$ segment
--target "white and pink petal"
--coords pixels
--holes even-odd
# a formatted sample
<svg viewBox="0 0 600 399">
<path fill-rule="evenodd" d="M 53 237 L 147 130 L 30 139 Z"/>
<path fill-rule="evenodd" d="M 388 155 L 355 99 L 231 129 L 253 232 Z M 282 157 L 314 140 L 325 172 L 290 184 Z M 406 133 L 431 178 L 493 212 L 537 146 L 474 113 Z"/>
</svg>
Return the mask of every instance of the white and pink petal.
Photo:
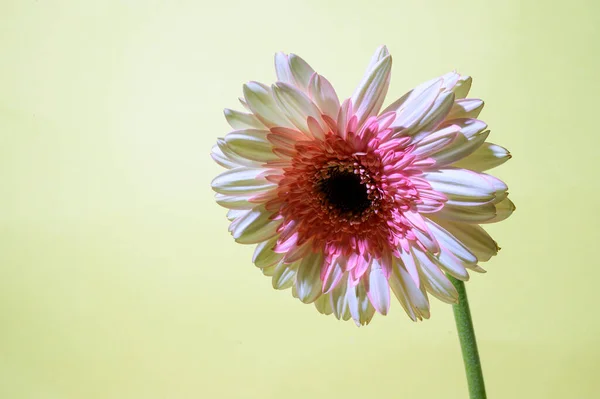
<svg viewBox="0 0 600 399">
<path fill-rule="evenodd" d="M 320 274 L 324 259 L 322 252 L 311 252 L 300 260 L 296 277 L 295 289 L 299 299 L 305 303 L 312 303 L 322 294 L 322 284 Z"/>
<path fill-rule="evenodd" d="M 377 115 L 380 110 L 388 90 L 390 80 L 392 60 L 386 49 L 380 48 L 375 54 L 361 82 L 352 95 L 351 100 L 354 108 L 354 112 L 358 119 L 358 126 L 361 126 L 370 116 Z"/>
</svg>

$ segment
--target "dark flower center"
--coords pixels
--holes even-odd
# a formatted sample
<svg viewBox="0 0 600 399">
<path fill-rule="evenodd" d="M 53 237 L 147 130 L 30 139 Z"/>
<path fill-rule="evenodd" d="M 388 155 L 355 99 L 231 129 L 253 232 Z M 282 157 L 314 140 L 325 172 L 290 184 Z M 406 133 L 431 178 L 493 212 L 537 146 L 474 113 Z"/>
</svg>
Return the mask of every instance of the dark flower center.
<svg viewBox="0 0 600 399">
<path fill-rule="evenodd" d="M 324 198 L 328 203 L 342 213 L 360 214 L 371 206 L 371 202 L 368 196 L 367 187 L 362 183 L 359 175 L 349 171 L 334 170 L 330 172 L 329 176 L 319 182 L 318 187 Z"/>
</svg>

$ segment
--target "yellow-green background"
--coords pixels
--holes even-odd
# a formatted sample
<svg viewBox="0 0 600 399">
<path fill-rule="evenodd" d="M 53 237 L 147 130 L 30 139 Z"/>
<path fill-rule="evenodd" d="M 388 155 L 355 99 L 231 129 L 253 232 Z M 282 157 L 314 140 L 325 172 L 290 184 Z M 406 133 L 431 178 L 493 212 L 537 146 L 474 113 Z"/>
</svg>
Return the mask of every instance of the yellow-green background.
<svg viewBox="0 0 600 399">
<path fill-rule="evenodd" d="M 598 182 L 599 7 L 595 1 L 381 1 L 320 0 L 300 1 L 5 1 L 0 2 L 0 399 L 307 398 L 466 398 L 466 385 L 450 306 L 433 301 L 431 321 L 413 324 L 395 302 L 389 317 L 376 316 L 369 328 L 359 328 L 322 315 L 283 292 L 273 291 L 270 281 L 251 265 L 252 248 L 235 244 L 227 232 L 226 212 L 214 203 L 209 181 L 221 170 L 208 157 L 212 142 L 229 131 L 221 112 L 223 107 L 236 107 L 242 83 L 249 80 L 273 81 L 272 54 L 280 50 L 298 53 L 332 81 L 341 96 L 350 96 L 376 46 L 387 44 L 394 58 L 390 95 L 396 97 L 415 84 L 454 69 L 475 77 L 472 94 L 487 100 L 482 116 L 492 128 L 491 140 L 509 148 L 515 157 L 495 172 L 508 183 L 518 210 L 510 220 L 489 228 L 504 249 L 487 266 L 487 275 L 475 275 L 468 285 L 490 398 L 599 398 L 600 343 L 598 235 Z"/>
</svg>

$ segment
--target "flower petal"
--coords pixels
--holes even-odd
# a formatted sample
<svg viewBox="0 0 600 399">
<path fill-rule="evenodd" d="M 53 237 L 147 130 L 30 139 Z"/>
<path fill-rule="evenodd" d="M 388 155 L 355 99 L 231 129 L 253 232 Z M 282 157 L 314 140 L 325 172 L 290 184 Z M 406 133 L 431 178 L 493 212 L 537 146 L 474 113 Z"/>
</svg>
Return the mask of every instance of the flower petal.
<svg viewBox="0 0 600 399">
<path fill-rule="evenodd" d="M 221 166 L 226 168 L 229 169 L 235 168 L 240 166 L 241 165 L 237 163 L 228 158 L 216 144 L 212 148 L 211 153 L 211 157 L 215 162 Z"/>
<path fill-rule="evenodd" d="M 246 210 L 254 207 L 258 204 L 249 202 L 250 195 L 238 195 L 234 196 L 230 195 L 226 195 L 217 193 L 215 196 L 216 201 L 219 205 L 229 209 L 242 209 Z"/>
<path fill-rule="evenodd" d="M 370 116 L 376 115 L 379 111 L 384 100 L 389 86 L 392 60 L 390 55 L 385 55 L 374 64 L 368 68 L 362 81 L 357 88 L 351 98 L 352 103 L 358 120 L 358 126 L 362 126 L 363 122 L 367 120 Z M 385 53 L 378 50 L 378 57 Z"/>
<path fill-rule="evenodd" d="M 400 257 L 396 259 L 396 263 L 404 267 L 413 281 L 416 286 L 420 286 L 420 279 L 415 261 L 413 256 L 411 252 L 400 249 L 399 251 Z"/>
<path fill-rule="evenodd" d="M 272 94 L 271 88 L 261 83 L 255 82 L 249 82 L 243 86 L 243 90 L 247 105 L 258 119 L 269 128 L 278 126 L 287 127 L 293 127 L 281 112 Z"/>
<path fill-rule="evenodd" d="M 456 99 L 462 99 L 466 97 L 467 96 L 472 84 L 472 78 L 469 76 L 461 76 L 457 82 L 452 90 L 456 93 L 455 94 Z"/>
<path fill-rule="evenodd" d="M 435 167 L 441 167 L 446 166 L 456 161 L 464 158 L 474 152 L 479 147 L 480 147 L 487 138 L 489 134 L 489 131 L 485 131 L 468 139 L 464 135 L 460 134 L 458 138 L 449 145 L 433 154 L 431 156 L 436 162 Z"/>
<path fill-rule="evenodd" d="M 429 303 L 426 292 L 420 289 L 413 279 L 402 265 L 395 262 L 389 280 L 389 284 L 396 297 L 408 315 L 413 321 L 425 319 L 428 319 L 430 315 L 429 308 Z"/>
<path fill-rule="evenodd" d="M 347 288 L 346 297 L 350 313 L 357 326 L 366 325 L 370 322 L 375 312 L 375 310 L 368 299 L 364 285 L 363 286 L 362 282 L 355 286 Z"/>
<path fill-rule="evenodd" d="M 390 125 L 395 131 L 410 134 L 412 128 L 418 124 L 432 107 L 442 88 L 443 80 L 439 78 L 420 91 L 414 90 L 408 93 L 384 110 L 384 112 L 396 111 L 396 120 Z"/>
<path fill-rule="evenodd" d="M 366 290 L 368 298 L 373 306 L 380 314 L 385 315 L 388 313 L 390 305 L 390 287 L 387 279 L 381 266 L 377 260 L 373 259 L 367 282 L 368 282 Z"/>
<path fill-rule="evenodd" d="M 494 190 L 494 199 L 493 203 L 496 204 L 500 202 L 506 198 L 508 194 L 508 188 L 506 184 L 501 180 L 495 177 L 484 173 L 479 174 L 488 181 Z"/>
<path fill-rule="evenodd" d="M 488 203 L 494 199 L 494 189 L 490 183 L 478 173 L 463 169 L 445 168 L 423 174 L 434 190 L 442 193 L 448 197 L 449 201 L 455 201 L 458 203 L 468 205 L 476 205 Z"/>
<path fill-rule="evenodd" d="M 217 176 L 211 183 L 213 190 L 219 193 L 224 194 L 236 195 L 243 193 L 256 193 L 269 190 L 277 186 L 273 183 L 272 183 L 260 176 L 266 171 L 260 168 L 238 167 L 224 172 Z"/>
<path fill-rule="evenodd" d="M 323 292 L 327 293 L 334 289 L 339 283 L 344 273 L 342 266 L 337 259 L 332 263 L 332 264 L 328 266 L 328 270 L 323 279 Z"/>
<path fill-rule="evenodd" d="M 314 302 L 316 309 L 321 313 L 327 315 L 329 315 L 333 313 L 333 309 L 331 305 L 331 302 L 330 295 L 323 294 Z"/>
<path fill-rule="evenodd" d="M 273 86 L 274 97 L 279 107 L 292 124 L 305 134 L 310 137 L 312 136 L 308 126 L 308 117 L 312 117 L 322 125 L 324 130 L 326 130 L 325 125 L 322 121 L 320 112 L 316 105 L 303 93 L 294 87 L 288 84 L 279 82 Z"/>
<path fill-rule="evenodd" d="M 437 238 L 443 251 L 448 251 L 465 263 L 470 264 L 476 264 L 478 260 L 476 256 L 460 241 L 449 232 L 431 219 L 426 219 L 426 222 L 429 228 Z"/>
<path fill-rule="evenodd" d="M 390 55 L 389 51 L 385 45 L 380 45 L 376 50 L 373 55 L 367 68 L 367 71 L 371 71 L 381 60 Z"/>
<path fill-rule="evenodd" d="M 479 261 L 483 262 L 488 261 L 491 257 L 496 255 L 499 249 L 498 245 L 484 229 L 475 224 L 469 224 L 445 220 L 436 219 L 435 222 L 458 240 L 472 253 L 476 256 Z"/>
<path fill-rule="evenodd" d="M 274 271 L 272 278 L 272 285 L 274 289 L 283 290 L 291 287 L 294 283 L 298 267 L 298 263 L 287 264 L 281 260 L 277 265 Z"/>
<path fill-rule="evenodd" d="M 349 314 L 349 310 L 346 295 L 348 285 L 347 282 L 348 273 L 347 272 L 342 275 L 341 281 L 331 292 L 329 295 L 330 297 L 331 306 L 334 315 L 338 320 Z"/>
<path fill-rule="evenodd" d="M 257 118 L 253 114 L 241 112 L 235 110 L 229 109 L 225 109 L 224 112 L 225 117 L 230 126 L 234 129 L 244 129 L 248 128 L 259 129 L 264 129 L 265 125 Z"/>
<path fill-rule="evenodd" d="M 294 54 L 290 54 L 288 58 L 290 69 L 295 81 L 296 85 L 305 92 L 309 91 L 308 90 L 309 82 L 312 76 L 315 72 L 311 66 L 305 61 L 300 57 Z"/>
<path fill-rule="evenodd" d="M 428 135 L 416 143 L 416 147 L 412 154 L 422 158 L 426 158 L 435 153 L 440 151 L 454 142 L 459 134 L 460 129 L 458 126 L 450 125 Z"/>
<path fill-rule="evenodd" d="M 469 98 L 471 99 L 462 99 L 456 100 L 451 110 L 447 116 L 448 120 L 452 119 L 463 118 L 477 118 L 484 106 L 484 102 L 480 99 Z"/>
<path fill-rule="evenodd" d="M 429 254 L 428 255 L 433 262 L 445 272 L 460 280 L 465 281 L 469 280 L 469 275 L 466 269 L 466 265 L 457 257 L 452 254 L 449 250 L 443 249 L 438 253 L 440 254 L 436 256 Z"/>
<path fill-rule="evenodd" d="M 273 250 L 278 240 L 278 236 L 275 236 L 270 239 L 266 241 L 260 242 L 256 247 L 252 258 L 252 262 L 259 268 L 264 268 L 273 265 L 277 263 L 283 258 L 284 254 L 275 252 Z"/>
<path fill-rule="evenodd" d="M 227 213 L 227 219 L 231 221 L 236 221 L 236 219 L 239 219 L 246 215 L 251 211 L 249 210 L 230 209 Z"/>
<path fill-rule="evenodd" d="M 460 130 L 459 131 L 468 139 L 483 131 L 487 128 L 487 124 L 480 120 L 472 118 L 461 118 L 457 119 L 453 119 L 449 120 L 447 119 L 440 125 L 440 129 L 447 126 L 458 126 Z"/>
<path fill-rule="evenodd" d="M 337 118 L 340 107 L 340 103 L 337 94 L 329 81 L 322 76 L 315 73 L 310 79 L 308 86 L 308 92 L 310 97 L 324 114 L 335 120 Z"/>
<path fill-rule="evenodd" d="M 439 268 L 425 253 L 413 247 L 413 254 L 414 254 L 422 274 L 422 281 L 427 291 L 440 300 L 447 303 L 457 303 L 458 299 L 458 293 L 453 285 L 443 272 Z"/>
<path fill-rule="evenodd" d="M 496 223 L 506 219 L 516 210 L 516 207 L 512 201 L 507 197 L 495 205 L 496 209 L 496 217 L 481 223 Z"/>
<path fill-rule="evenodd" d="M 251 167 L 261 167 L 261 163 L 253 160 L 248 159 L 237 154 L 232 150 L 226 142 L 224 138 L 218 138 L 217 140 L 218 152 L 213 146 L 213 154 L 218 154 L 229 161 L 228 163 L 235 165 L 234 167 L 244 166 Z"/>
<path fill-rule="evenodd" d="M 305 303 L 312 303 L 322 294 L 322 285 L 320 277 L 321 268 L 323 265 L 323 254 L 320 252 L 311 252 L 300 261 L 295 284 L 297 295 L 300 300 Z"/>
<path fill-rule="evenodd" d="M 414 137 L 414 141 L 418 141 L 429 134 L 446 118 L 454 103 L 454 93 L 450 91 L 440 93 L 433 103 L 431 107 L 423 116 L 419 122 L 409 134 Z"/>
<path fill-rule="evenodd" d="M 471 154 L 467 157 L 455 163 L 451 166 L 468 169 L 479 172 L 491 169 L 502 164 L 511 158 L 509 151 L 502 147 L 488 142 L 485 142 Z"/>
<path fill-rule="evenodd" d="M 260 206 L 251 210 L 244 216 L 236 220 L 236 223 L 231 223 L 230 230 L 236 242 L 244 244 L 255 244 L 267 240 L 276 235 L 277 229 L 281 223 L 281 220 L 271 220 L 272 213 L 265 210 L 264 206 Z"/>
<path fill-rule="evenodd" d="M 267 138 L 269 131 L 253 129 L 245 129 L 234 131 L 225 136 L 225 140 L 229 148 L 238 155 L 248 159 L 260 162 L 266 162 L 278 159 L 280 158 L 273 152 L 273 147 Z"/>
<path fill-rule="evenodd" d="M 279 263 L 276 263 L 272 265 L 261 269 L 263 275 L 270 277 L 272 277 L 278 264 Z"/>
<path fill-rule="evenodd" d="M 353 107 L 352 103 L 350 99 L 346 99 L 342 104 L 339 111 L 337 118 L 337 123 L 338 135 L 344 139 L 348 138 L 347 137 L 348 131 L 348 126 L 353 114 Z"/>
<path fill-rule="evenodd" d="M 446 220 L 467 223 L 483 223 L 494 218 L 496 214 L 495 207 L 492 202 L 480 204 L 476 204 L 467 202 L 453 201 L 448 200 L 444 205 L 442 209 L 434 213 L 429 214 Z"/>
<path fill-rule="evenodd" d="M 278 81 L 293 85 L 296 83 L 292 74 L 288 60 L 288 55 L 282 52 L 276 52 L 274 59 L 275 68 Z"/>
</svg>

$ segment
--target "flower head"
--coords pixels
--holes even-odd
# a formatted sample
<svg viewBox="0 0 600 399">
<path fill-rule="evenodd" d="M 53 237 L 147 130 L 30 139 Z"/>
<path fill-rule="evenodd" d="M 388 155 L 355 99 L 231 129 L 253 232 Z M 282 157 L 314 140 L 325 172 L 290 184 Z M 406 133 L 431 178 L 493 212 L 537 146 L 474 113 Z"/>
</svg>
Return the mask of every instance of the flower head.
<svg viewBox="0 0 600 399">
<path fill-rule="evenodd" d="M 388 314 L 392 292 L 410 317 L 415 320 L 429 317 L 428 293 L 447 303 L 456 303 L 458 294 L 446 274 L 465 281 L 469 278 L 467 270 L 484 272 L 478 263 L 489 260 L 499 249 L 496 243 L 479 225 L 504 220 L 515 208 L 507 196 L 507 187 L 501 180 L 482 172 L 501 164 L 511 157 L 506 149 L 486 141 L 489 134 L 486 124 L 477 118 L 483 106 L 483 100 L 467 98 L 472 78 L 453 72 L 419 85 L 380 112 L 390 81 L 392 59 L 385 47 L 380 47 L 373 56 L 362 81 L 352 96 L 341 103 L 332 85 L 298 56 L 279 53 L 274 57 L 278 81 L 270 87 L 253 81 L 244 85 L 242 103 L 247 112 L 225 109 L 226 119 L 234 130 L 218 141 L 212 152 L 213 159 L 228 170 L 212 180 L 217 202 L 229 210 L 230 232 L 238 243 L 257 244 L 253 261 L 272 281 L 275 289 L 292 289 L 293 295 L 305 303 L 314 303 L 319 312 L 347 320 L 351 318 L 359 325 L 369 323 L 375 313 Z"/>
</svg>

